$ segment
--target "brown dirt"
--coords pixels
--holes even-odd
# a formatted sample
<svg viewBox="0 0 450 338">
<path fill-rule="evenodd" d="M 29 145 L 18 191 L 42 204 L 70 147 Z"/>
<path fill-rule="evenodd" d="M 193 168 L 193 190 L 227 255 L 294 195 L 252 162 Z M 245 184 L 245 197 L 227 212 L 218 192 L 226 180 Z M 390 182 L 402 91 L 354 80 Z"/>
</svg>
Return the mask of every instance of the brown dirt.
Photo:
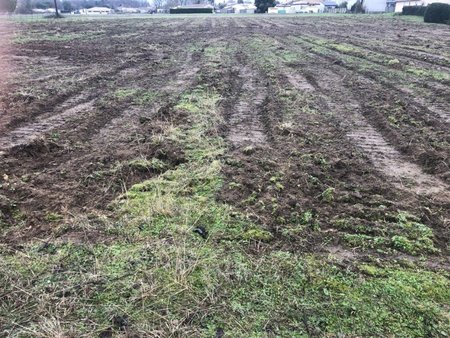
<svg viewBox="0 0 450 338">
<path fill-rule="evenodd" d="M 272 232 L 278 240 L 275 244 L 293 249 L 341 252 L 346 231 L 336 227 L 336 219 L 354 219 L 366 225 L 366 234 L 377 235 L 384 232 L 379 223 L 391 219 L 399 210 L 411 213 L 433 228 L 436 245 L 446 252 L 450 217 L 450 146 L 448 112 L 450 89 L 449 82 L 405 72 L 405 78 L 393 77 L 388 66 L 359 57 L 314 43 L 315 37 L 353 45 L 366 51 L 379 53 L 426 70 L 448 73 L 450 46 L 443 41 L 450 39 L 449 29 L 441 26 L 426 25 L 389 18 L 342 17 L 300 17 L 230 17 L 166 19 L 98 20 L 94 37 L 70 41 L 32 40 L 0 52 L 10 59 L 10 66 L 18 70 L 9 91 L 2 93 L 1 101 L 6 113 L 0 116 L 0 193 L 13 201 L 24 216 L 26 225 L 4 233 L 3 241 L 22 240 L 51 233 L 53 224 L 45 219 L 50 211 L 68 217 L 79 214 L 109 214 L 108 204 L 132 184 L 153 176 L 156 172 L 131 169 L 114 170 L 119 164 L 138 158 L 163 158 L 175 166 L 183 161 L 183 154 L 176 144 L 155 145 L 150 139 L 181 117 L 171 115 L 171 107 L 183 91 L 198 83 L 199 73 L 207 85 L 217 86 L 224 98 L 223 113 L 227 122 L 223 132 L 230 149 L 225 158 L 225 184 L 219 198 L 243 211 L 256 223 Z M 61 21 L 49 27 L 38 23 L 15 24 L 15 30 L 32 37 L 37 33 L 47 36 L 84 32 L 90 27 L 85 21 Z M 307 231 L 286 243 L 282 231 L 293 226 L 304 211 L 312 211 L 314 222 Z M 122 87 L 156 93 L 154 99 L 138 104 L 129 97 L 119 99 L 113 94 Z M 220 44 L 227 46 L 227 59 L 211 65 L 204 51 Z M 301 96 L 291 107 L 284 100 L 283 95 L 294 91 Z M 10 223 L 17 224 L 17 218 L 6 206 L 3 211 Z M 328 188 L 334 188 L 334 199 L 326 201 L 321 194 Z M 297 59 L 284 59 L 285 53 L 296 53 Z M 259 51 L 251 41 L 263 41 Z M 264 67 L 273 60 L 274 68 Z"/>
</svg>

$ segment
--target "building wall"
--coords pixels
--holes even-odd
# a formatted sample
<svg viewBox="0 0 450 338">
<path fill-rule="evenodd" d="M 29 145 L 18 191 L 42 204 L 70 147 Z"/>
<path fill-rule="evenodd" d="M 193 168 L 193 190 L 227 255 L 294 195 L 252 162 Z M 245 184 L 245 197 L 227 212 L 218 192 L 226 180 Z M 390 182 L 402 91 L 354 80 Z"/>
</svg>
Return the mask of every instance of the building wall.
<svg viewBox="0 0 450 338">
<path fill-rule="evenodd" d="M 294 7 L 293 6 L 290 6 L 286 7 L 269 7 L 268 10 L 268 14 L 295 14 L 296 12 Z"/>
<path fill-rule="evenodd" d="M 384 12 L 386 11 L 386 7 L 387 5 L 386 0 L 364 0 L 363 3 L 363 7 L 365 8 L 366 12 Z"/>
<path fill-rule="evenodd" d="M 319 4 L 321 5 L 295 5 L 291 6 L 294 7 L 296 13 L 317 13 L 323 11 L 324 7 L 323 4 Z"/>
<path fill-rule="evenodd" d="M 108 9 L 100 10 L 98 10 L 94 8 L 90 9 L 80 9 L 80 14 L 95 15 L 103 15 L 110 14 L 112 11 Z"/>
</svg>

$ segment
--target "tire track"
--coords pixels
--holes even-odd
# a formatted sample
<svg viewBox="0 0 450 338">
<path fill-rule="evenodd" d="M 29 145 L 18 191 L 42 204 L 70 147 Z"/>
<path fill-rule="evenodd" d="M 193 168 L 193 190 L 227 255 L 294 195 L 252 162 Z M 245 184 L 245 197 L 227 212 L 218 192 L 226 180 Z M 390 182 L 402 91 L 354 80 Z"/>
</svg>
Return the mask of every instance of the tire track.
<svg viewBox="0 0 450 338">
<path fill-rule="evenodd" d="M 72 122 L 75 120 L 83 119 L 87 112 L 91 111 L 94 105 L 95 99 L 83 102 L 85 96 L 81 95 L 76 97 L 72 97 L 63 103 L 57 111 L 61 111 L 61 113 L 45 118 L 39 118 L 38 121 L 10 131 L 7 135 L 0 138 L 0 155 L 4 154 L 7 151 L 15 147 L 30 143 L 45 133 L 54 130 L 68 122 Z"/>
<path fill-rule="evenodd" d="M 354 124 L 350 131 L 346 134 L 358 147 L 362 149 L 364 154 L 369 157 L 374 166 L 385 174 L 393 179 L 395 185 L 402 189 L 407 189 L 419 194 L 423 194 L 430 195 L 446 193 L 449 191 L 449 187 L 440 180 L 430 175 L 424 173 L 419 166 L 410 162 L 385 140 L 381 134 L 377 131 L 361 116 L 355 116 L 349 119 Z"/>
<path fill-rule="evenodd" d="M 155 111 L 162 107 L 157 105 L 152 105 L 152 107 L 147 107 L 144 109 L 140 107 L 135 107 L 124 112 L 119 116 L 112 119 L 99 130 L 90 140 L 91 143 L 100 148 L 108 148 L 113 142 L 117 135 L 125 135 L 125 139 L 131 134 L 138 131 L 141 126 L 139 124 L 139 117 L 151 118 Z M 192 85 L 196 78 L 197 73 L 202 69 L 197 66 L 193 67 L 192 64 L 195 63 L 199 64 L 201 60 L 197 57 L 194 63 L 194 54 L 191 52 L 185 52 L 182 58 L 184 61 L 179 67 L 176 72 L 170 71 L 174 77 L 170 76 L 165 76 L 166 80 L 161 88 L 158 89 L 158 92 L 170 97 L 176 97 Z"/>
<path fill-rule="evenodd" d="M 400 189 L 405 189 L 418 194 L 431 195 L 438 194 L 443 195 L 447 195 L 450 188 L 443 182 L 437 178 L 423 172 L 419 166 L 411 162 L 386 140 L 381 133 L 374 128 L 366 119 L 362 113 L 363 109 L 358 101 L 350 98 L 346 94 L 349 90 L 343 85 L 342 77 L 328 69 L 324 73 L 320 73 L 321 66 L 313 69 L 308 68 L 311 80 L 307 82 L 307 86 L 314 86 L 316 90 L 320 93 L 322 103 L 332 111 L 339 121 L 341 126 L 346 132 L 346 137 L 361 150 L 364 155 L 371 161 L 375 168 L 390 178 L 395 186 Z M 302 91 L 307 77 L 298 74 L 296 78 L 305 79 L 297 85 L 295 81 L 290 80 L 291 86 Z"/>
<path fill-rule="evenodd" d="M 261 117 L 258 112 L 267 96 L 267 88 L 258 80 L 256 72 L 249 65 L 245 65 L 236 70 L 238 74 L 239 79 L 242 84 L 241 90 L 238 101 L 233 110 L 229 115 L 228 128 L 229 132 L 228 137 L 229 142 L 235 147 L 256 146 L 262 146 L 267 145 L 267 138 L 264 126 L 261 120 Z"/>
<path fill-rule="evenodd" d="M 423 97 L 416 95 L 412 95 L 412 91 L 404 88 L 398 83 L 388 81 L 377 73 L 379 72 L 370 71 L 368 75 L 366 71 L 361 71 L 356 65 L 348 64 L 339 59 L 339 62 L 332 58 L 312 50 L 309 52 L 313 54 L 317 57 L 325 59 L 331 64 L 335 64 L 338 66 L 356 73 L 367 81 L 374 81 L 379 84 L 393 89 L 397 92 L 402 93 L 402 101 L 409 102 L 414 106 L 419 108 L 423 111 L 429 113 L 425 116 L 435 116 L 435 118 L 448 123 L 448 109 L 445 109 L 446 103 L 438 101 L 434 102 L 427 100 Z M 445 91 L 447 87 L 437 83 L 433 86 L 428 83 L 422 81 L 421 84 L 436 92 L 443 90 Z M 332 49 L 327 49 L 333 52 L 335 56 L 343 55 Z M 308 41 L 303 41 L 307 44 L 313 44 Z M 445 98 L 444 94 L 440 95 Z M 434 124 L 438 125 L 440 124 L 436 123 Z M 414 78 L 417 82 L 418 80 Z"/>
<path fill-rule="evenodd" d="M 38 113 L 33 121 L 24 125 L 19 125 L 15 128 L 11 130 L 7 130 L 4 136 L 0 137 L 0 155 L 4 154 L 11 149 L 31 142 L 46 133 L 69 124 L 82 126 L 94 117 L 89 115 L 96 115 L 94 104 L 96 101 L 95 94 L 86 93 L 85 87 L 92 86 L 91 92 L 96 92 L 99 87 L 100 81 L 109 78 L 114 81 L 124 81 L 130 83 L 145 79 L 148 75 L 143 71 L 147 65 L 141 64 L 137 66 L 132 63 L 128 64 L 122 63 L 110 70 L 89 75 L 83 78 L 84 86 L 78 85 L 71 93 L 67 94 L 68 98 L 47 113 Z M 155 78 L 160 75 L 162 69 L 164 77 L 164 67 L 151 75 Z M 160 60 L 164 57 L 164 53 L 158 53 L 155 60 Z M 185 75 L 191 77 L 194 73 L 186 72 Z M 49 102 L 45 106 L 54 106 L 53 102 Z M 188 58 L 186 62 L 192 60 Z M 173 74 L 177 74 L 174 69 Z M 132 81 L 128 80 L 132 77 Z M 176 86 L 180 86 L 179 82 Z"/>
</svg>

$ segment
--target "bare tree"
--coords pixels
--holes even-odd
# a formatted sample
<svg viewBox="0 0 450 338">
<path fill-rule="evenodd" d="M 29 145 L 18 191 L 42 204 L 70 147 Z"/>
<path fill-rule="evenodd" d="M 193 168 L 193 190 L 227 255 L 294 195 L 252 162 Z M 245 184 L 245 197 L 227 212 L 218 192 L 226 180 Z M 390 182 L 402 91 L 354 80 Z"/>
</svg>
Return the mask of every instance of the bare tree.
<svg viewBox="0 0 450 338">
<path fill-rule="evenodd" d="M 163 6 L 165 2 L 165 0 L 153 0 L 153 5 L 154 5 L 156 10 L 163 7 Z"/>
<path fill-rule="evenodd" d="M 55 16 L 56 18 L 60 18 L 61 16 L 59 13 L 57 4 L 57 0 L 54 0 L 55 12 Z"/>
</svg>

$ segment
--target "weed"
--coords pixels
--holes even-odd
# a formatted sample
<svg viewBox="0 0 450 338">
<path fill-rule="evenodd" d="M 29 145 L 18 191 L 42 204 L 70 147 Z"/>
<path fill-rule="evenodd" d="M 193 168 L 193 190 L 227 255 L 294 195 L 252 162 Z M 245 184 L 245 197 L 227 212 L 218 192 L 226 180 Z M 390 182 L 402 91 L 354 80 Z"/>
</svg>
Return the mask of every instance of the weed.
<svg viewBox="0 0 450 338">
<path fill-rule="evenodd" d="M 116 100 L 120 101 L 131 100 L 134 104 L 138 105 L 142 105 L 144 106 L 153 102 L 158 97 L 157 93 L 143 89 L 139 88 L 122 88 L 114 91 L 113 95 Z"/>
<path fill-rule="evenodd" d="M 242 184 L 235 182 L 230 182 L 228 185 L 229 189 L 234 189 L 239 188 L 243 185 Z"/>
<path fill-rule="evenodd" d="M 345 234 L 344 237 L 344 241 L 349 245 L 353 247 L 358 247 L 362 249 L 376 249 L 384 247 L 389 242 L 386 238 L 378 236 L 372 236 L 361 234 Z"/>
<path fill-rule="evenodd" d="M 328 202 L 330 202 L 334 200 L 334 197 L 335 189 L 331 187 L 329 187 L 321 193 L 321 197 L 323 201 Z"/>
<path fill-rule="evenodd" d="M 242 149 L 242 151 L 245 155 L 249 155 L 253 154 L 256 150 L 256 148 L 255 147 L 250 145 L 251 146 L 247 146 Z"/>
<path fill-rule="evenodd" d="M 55 222 L 59 221 L 63 219 L 63 216 L 57 213 L 54 212 L 50 212 L 46 214 L 45 219 L 47 221 L 51 222 Z"/>
<path fill-rule="evenodd" d="M 164 161 L 157 158 L 153 158 L 150 160 L 148 160 L 144 158 L 139 158 L 132 160 L 127 162 L 127 163 L 120 164 L 113 170 L 116 171 L 121 170 L 123 166 L 126 166 L 133 170 L 144 171 L 164 172 L 165 171 L 170 167 L 169 164 Z"/>
<path fill-rule="evenodd" d="M 250 229 L 245 232 L 244 233 L 242 237 L 246 240 L 265 241 L 270 241 L 273 237 L 273 235 L 269 232 L 265 230 L 259 229 Z"/>
</svg>

